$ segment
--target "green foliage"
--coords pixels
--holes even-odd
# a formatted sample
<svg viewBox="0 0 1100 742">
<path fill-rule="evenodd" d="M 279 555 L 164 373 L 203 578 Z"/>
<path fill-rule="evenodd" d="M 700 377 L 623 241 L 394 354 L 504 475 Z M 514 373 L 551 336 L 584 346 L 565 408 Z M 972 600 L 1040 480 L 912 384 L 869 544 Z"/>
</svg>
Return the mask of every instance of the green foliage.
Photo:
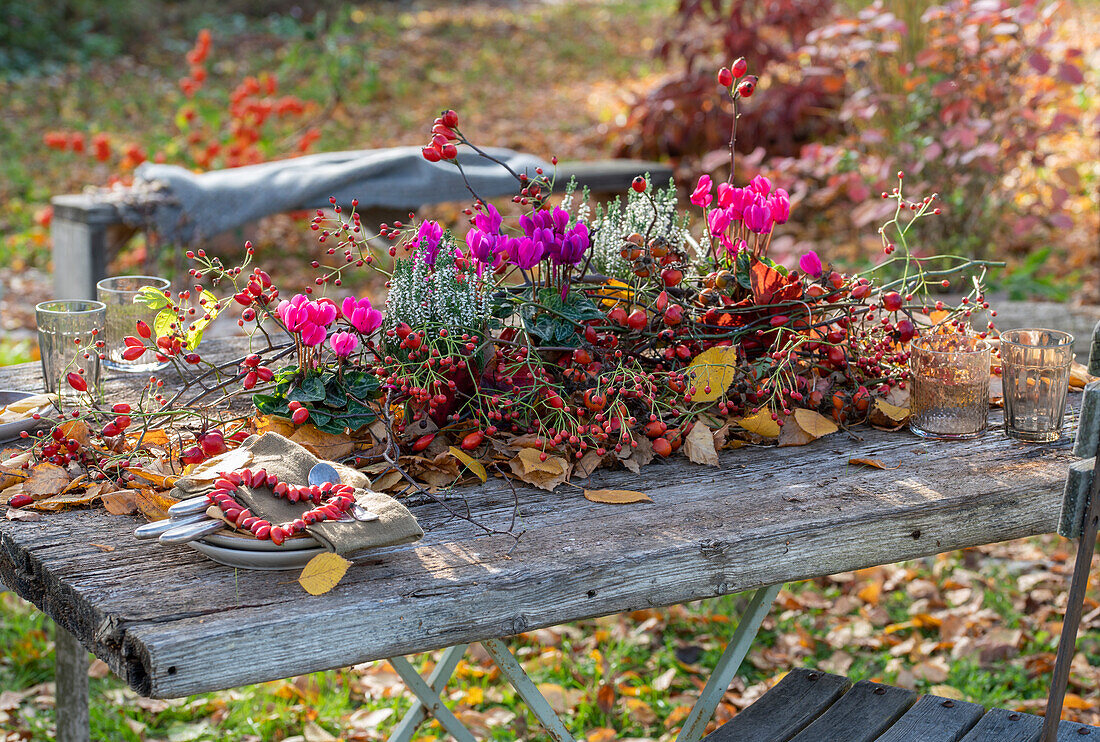
<svg viewBox="0 0 1100 742">
<path fill-rule="evenodd" d="M 323 432 L 341 434 L 347 429 L 353 432 L 376 421 L 377 416 L 369 407 L 369 403 L 380 396 L 378 379 L 362 369 L 343 369 L 321 372 L 307 371 L 303 376 L 296 367 L 288 367 L 277 372 L 272 394 L 253 394 L 253 403 L 260 414 L 291 418 L 290 402 L 297 402 L 311 411 L 309 421 Z"/>
<path fill-rule="evenodd" d="M 525 329 L 540 340 L 542 345 L 577 347 L 581 339 L 578 333 L 578 324 L 587 320 L 603 319 L 604 315 L 595 305 L 587 295 L 578 291 L 572 291 L 563 299 L 558 289 L 544 288 L 538 291 L 537 304 L 525 304 L 521 309 Z"/>
</svg>

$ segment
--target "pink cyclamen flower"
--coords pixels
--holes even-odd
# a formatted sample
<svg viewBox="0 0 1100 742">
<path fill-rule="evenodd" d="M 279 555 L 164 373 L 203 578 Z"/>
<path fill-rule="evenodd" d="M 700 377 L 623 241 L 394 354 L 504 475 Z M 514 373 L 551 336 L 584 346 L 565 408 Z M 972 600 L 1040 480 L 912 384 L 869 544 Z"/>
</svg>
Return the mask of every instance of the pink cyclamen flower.
<svg viewBox="0 0 1100 742">
<path fill-rule="evenodd" d="M 748 230 L 757 234 L 763 234 L 770 231 L 773 224 L 773 220 L 769 209 L 766 204 L 754 204 L 745 207 L 743 214 L 743 222 Z"/>
<path fill-rule="evenodd" d="M 489 235 L 499 234 L 502 223 L 502 218 L 496 208 L 491 204 L 485 204 L 486 208 L 485 212 L 480 212 L 475 215 L 473 219 L 475 227 L 482 232 Z"/>
<path fill-rule="evenodd" d="M 763 196 L 767 196 L 771 192 L 772 185 L 769 179 L 762 175 L 758 175 L 750 181 L 748 188 L 753 191 Z"/>
<path fill-rule="evenodd" d="M 424 263 L 430 268 L 434 268 L 435 263 L 438 255 L 443 232 L 441 225 L 435 221 L 425 220 L 419 226 L 417 236 L 419 246 L 422 251 Z"/>
<path fill-rule="evenodd" d="M 333 334 L 329 340 L 329 344 L 334 354 L 339 357 L 345 358 L 355 351 L 359 344 L 359 338 L 350 332 L 338 332 Z"/>
<path fill-rule="evenodd" d="M 731 222 L 730 215 L 727 210 L 721 209 L 714 209 L 707 213 L 707 220 L 710 236 L 714 238 L 724 234 Z"/>
<path fill-rule="evenodd" d="M 712 187 L 712 182 L 709 175 L 703 174 L 699 179 L 696 187 L 690 198 L 692 204 L 705 208 L 709 206 L 713 200 Z"/>
<path fill-rule="evenodd" d="M 788 221 L 790 213 L 790 201 L 788 192 L 784 189 L 778 188 L 767 198 L 767 204 L 774 220 L 778 224 L 783 224 Z"/>
<path fill-rule="evenodd" d="M 327 330 L 323 326 L 306 321 L 301 327 L 299 331 L 300 336 L 303 343 L 308 346 L 318 346 L 324 343 L 327 336 Z"/>
<path fill-rule="evenodd" d="M 544 253 L 543 245 L 529 237 L 508 238 L 505 250 L 510 261 L 518 267 L 524 270 L 529 270 L 543 259 Z"/>
<path fill-rule="evenodd" d="M 352 297 L 346 297 L 342 303 L 341 310 L 344 317 L 360 334 L 367 335 L 373 332 L 381 326 L 383 319 L 382 313 L 378 310 L 373 308 L 368 298 L 356 299 Z"/>
<path fill-rule="evenodd" d="M 820 278 L 823 273 L 823 266 L 821 261 L 816 252 L 812 250 L 800 257 L 799 263 L 799 267 L 805 274 L 814 278 Z"/>
<path fill-rule="evenodd" d="M 717 187 L 718 206 L 724 209 L 729 207 L 732 203 L 736 192 L 743 190 L 732 186 L 730 183 L 720 182 Z"/>
</svg>

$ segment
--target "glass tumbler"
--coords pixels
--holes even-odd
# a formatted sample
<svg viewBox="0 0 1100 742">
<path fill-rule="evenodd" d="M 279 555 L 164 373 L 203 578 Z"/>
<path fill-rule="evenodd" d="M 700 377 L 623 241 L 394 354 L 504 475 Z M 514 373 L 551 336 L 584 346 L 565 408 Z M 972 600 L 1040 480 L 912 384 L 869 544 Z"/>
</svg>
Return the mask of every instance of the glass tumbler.
<svg viewBox="0 0 1100 742">
<path fill-rule="evenodd" d="M 1020 329 L 1001 332 L 1000 337 L 1004 395 L 1005 431 L 1007 436 L 1029 442 L 1051 442 L 1057 440 L 1061 433 L 1071 365 L 1073 360 L 1073 336 L 1065 332 L 1043 329 Z"/>
<path fill-rule="evenodd" d="M 988 416 L 991 349 L 989 344 L 976 336 L 960 334 L 937 334 L 920 337 L 913 342 L 910 354 L 910 367 L 912 376 L 910 429 L 920 437 L 947 439 L 967 439 L 977 437 L 986 429 Z"/>
<path fill-rule="evenodd" d="M 137 373 L 145 373 L 165 367 L 167 363 L 156 361 L 154 353 L 147 351 L 134 360 L 127 360 L 121 356 L 125 348 L 123 341 L 124 337 L 136 335 L 136 322 L 142 319 L 152 328 L 157 311 L 133 302 L 143 287 L 154 287 L 161 290 L 167 290 L 171 283 L 166 279 L 150 276 L 122 276 L 103 279 L 97 283 L 97 298 L 107 306 L 106 329 L 106 359 L 103 364 L 112 370 Z"/>
<path fill-rule="evenodd" d="M 106 307 L 102 302 L 86 300 L 54 300 L 36 304 L 36 319 L 40 352 L 46 391 L 66 397 L 73 397 L 83 394 L 66 380 L 68 373 L 75 372 L 83 377 L 89 394 L 98 400 L 100 392 L 100 366 L 99 351 L 94 344 L 103 337 L 106 318 Z"/>
</svg>

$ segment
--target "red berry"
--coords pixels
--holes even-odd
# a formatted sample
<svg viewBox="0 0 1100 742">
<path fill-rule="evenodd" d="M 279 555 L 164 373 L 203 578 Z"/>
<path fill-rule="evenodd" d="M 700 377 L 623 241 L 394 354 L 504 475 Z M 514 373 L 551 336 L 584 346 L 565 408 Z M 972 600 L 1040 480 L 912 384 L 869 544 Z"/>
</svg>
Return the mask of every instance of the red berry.
<svg viewBox="0 0 1100 742">
<path fill-rule="evenodd" d="M 442 158 L 448 160 L 453 160 L 457 158 L 457 148 L 454 144 L 448 143 L 442 146 L 441 151 Z"/>
<path fill-rule="evenodd" d="M 447 110 L 441 115 L 442 123 L 446 126 L 453 129 L 458 126 L 458 115 L 456 111 L 452 110 Z"/>
<path fill-rule="evenodd" d="M 639 175 L 634 178 L 632 182 L 631 186 L 633 190 L 640 193 L 645 191 L 647 186 L 646 180 L 643 176 Z"/>
<path fill-rule="evenodd" d="M 121 354 L 122 358 L 129 361 L 135 360 L 143 355 L 146 349 L 143 347 L 137 347 L 131 346 L 124 349 Z"/>
<path fill-rule="evenodd" d="M 478 447 L 484 439 L 484 434 L 480 431 L 476 431 L 466 435 L 461 443 L 461 448 L 464 450 L 472 450 Z"/>
<path fill-rule="evenodd" d="M 747 63 L 744 57 L 740 57 L 731 64 L 731 73 L 737 78 L 744 76 L 747 71 Z"/>
<path fill-rule="evenodd" d="M 219 431 L 210 431 L 201 438 L 200 443 L 202 450 L 206 456 L 214 456 L 226 452 L 228 448 L 224 441 L 223 434 Z"/>
<path fill-rule="evenodd" d="M 734 77 L 730 69 L 726 67 L 722 67 L 717 74 L 717 79 L 719 84 L 727 88 L 732 85 Z"/>
<path fill-rule="evenodd" d="M 891 291 L 883 295 L 882 300 L 883 306 L 886 311 L 895 312 L 901 309 L 903 304 L 902 296 L 897 291 Z"/>
<path fill-rule="evenodd" d="M 671 443 L 665 437 L 658 437 L 653 442 L 653 451 L 662 457 L 667 457 L 671 455 L 673 449 Z"/>
<path fill-rule="evenodd" d="M 902 319 L 897 322 L 896 327 L 900 342 L 910 342 L 916 335 L 916 330 L 914 324 L 908 319 Z"/>
<path fill-rule="evenodd" d="M 129 404 L 125 403 L 117 403 L 111 408 L 114 413 L 122 415 L 130 413 L 132 408 Z"/>
<path fill-rule="evenodd" d="M 194 446 L 182 452 L 180 459 L 182 463 L 186 465 L 193 464 L 197 464 L 203 461 L 205 456 L 201 447 L 197 446 Z"/>
<path fill-rule="evenodd" d="M 756 77 L 750 76 L 737 85 L 737 92 L 741 97 L 746 98 L 751 97 L 754 92 L 756 83 Z"/>
<path fill-rule="evenodd" d="M 136 327 L 137 331 L 141 337 L 148 339 L 151 337 L 152 333 L 150 328 L 147 323 L 141 320 L 137 320 Z"/>
<path fill-rule="evenodd" d="M 642 330 L 648 322 L 648 317 L 645 311 L 640 309 L 636 309 L 627 317 L 627 326 L 634 330 Z"/>
<path fill-rule="evenodd" d="M 33 498 L 29 495 L 23 494 L 19 494 L 14 496 L 9 500 L 8 505 L 13 508 L 21 508 L 31 504 L 34 502 Z"/>
<path fill-rule="evenodd" d="M 87 392 L 87 382 L 85 378 L 76 372 L 69 372 L 66 377 L 68 384 L 74 389 L 80 392 Z"/>
<path fill-rule="evenodd" d="M 292 422 L 296 425 L 302 425 L 308 421 L 310 413 L 308 408 L 300 407 L 293 412 L 292 417 Z"/>
</svg>

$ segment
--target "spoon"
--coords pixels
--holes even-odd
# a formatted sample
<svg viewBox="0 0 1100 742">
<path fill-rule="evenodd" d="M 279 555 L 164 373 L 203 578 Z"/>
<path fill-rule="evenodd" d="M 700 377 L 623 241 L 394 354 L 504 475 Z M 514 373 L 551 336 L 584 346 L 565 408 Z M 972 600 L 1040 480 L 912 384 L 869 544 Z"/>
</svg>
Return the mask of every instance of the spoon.
<svg viewBox="0 0 1100 742">
<path fill-rule="evenodd" d="M 192 523 L 173 527 L 163 532 L 159 537 L 159 542 L 167 544 L 176 544 L 189 542 L 219 532 L 227 526 L 223 521 L 208 518 Z"/>
<path fill-rule="evenodd" d="M 312 467 L 308 475 L 308 483 L 312 486 L 320 485 L 327 482 L 335 484 L 342 483 L 339 474 L 333 466 L 326 462 L 319 462 Z M 357 503 L 353 503 L 351 512 L 354 519 L 363 522 L 378 520 L 380 516 L 364 508 Z"/>
<path fill-rule="evenodd" d="M 209 520 L 204 511 L 200 513 L 195 513 L 180 517 L 172 517 L 144 524 L 135 529 L 134 534 L 135 538 L 144 540 L 156 538 L 165 532 L 179 526 L 189 525 Z"/>
</svg>

